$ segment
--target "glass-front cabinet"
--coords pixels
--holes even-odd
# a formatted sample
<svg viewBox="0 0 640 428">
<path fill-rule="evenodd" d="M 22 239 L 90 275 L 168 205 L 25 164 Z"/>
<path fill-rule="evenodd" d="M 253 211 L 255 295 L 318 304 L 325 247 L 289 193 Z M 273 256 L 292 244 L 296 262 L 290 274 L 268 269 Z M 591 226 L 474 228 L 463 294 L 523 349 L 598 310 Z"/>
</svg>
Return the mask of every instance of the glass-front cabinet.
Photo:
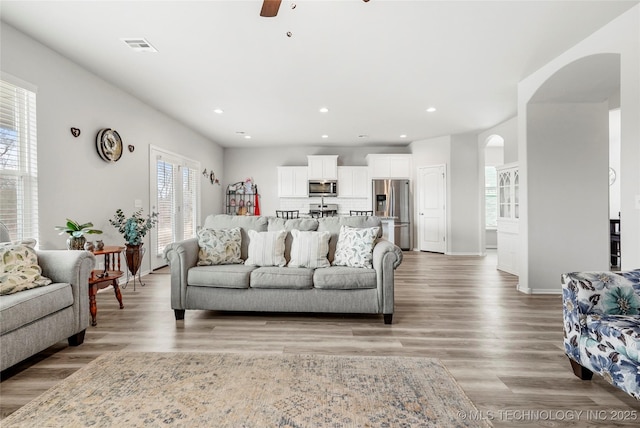
<svg viewBox="0 0 640 428">
<path fill-rule="evenodd" d="M 519 205 L 519 181 L 520 183 L 518 164 L 513 163 L 497 167 L 496 168 L 498 188 L 498 200 L 497 241 L 498 269 L 518 276 L 519 248 L 519 218 L 520 214 Z"/>
</svg>

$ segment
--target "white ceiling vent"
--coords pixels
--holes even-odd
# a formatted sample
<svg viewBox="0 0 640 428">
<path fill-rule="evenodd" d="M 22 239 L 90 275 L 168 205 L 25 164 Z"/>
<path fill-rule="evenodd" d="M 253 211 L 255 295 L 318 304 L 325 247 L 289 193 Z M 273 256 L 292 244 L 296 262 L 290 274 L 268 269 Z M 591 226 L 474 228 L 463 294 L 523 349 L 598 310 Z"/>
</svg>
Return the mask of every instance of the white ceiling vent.
<svg viewBox="0 0 640 428">
<path fill-rule="evenodd" d="M 127 44 L 131 48 L 136 51 L 141 52 L 158 52 L 148 41 L 143 38 L 124 38 L 120 39 Z"/>
</svg>

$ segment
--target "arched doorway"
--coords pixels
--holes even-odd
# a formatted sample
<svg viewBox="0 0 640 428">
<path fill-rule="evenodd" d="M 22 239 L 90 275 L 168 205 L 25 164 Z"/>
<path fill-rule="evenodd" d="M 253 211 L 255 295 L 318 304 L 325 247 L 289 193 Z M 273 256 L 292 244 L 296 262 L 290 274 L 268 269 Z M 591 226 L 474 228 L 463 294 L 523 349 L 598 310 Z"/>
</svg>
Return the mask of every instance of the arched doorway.
<svg viewBox="0 0 640 428">
<path fill-rule="evenodd" d="M 526 249 L 528 268 L 527 289 L 558 291 L 559 276 L 564 272 L 586 270 L 609 270 L 609 160 L 609 109 L 620 100 L 620 54 L 597 54 L 578 59 L 559 70 L 542 84 L 526 104 L 526 134 L 527 232 Z"/>
</svg>

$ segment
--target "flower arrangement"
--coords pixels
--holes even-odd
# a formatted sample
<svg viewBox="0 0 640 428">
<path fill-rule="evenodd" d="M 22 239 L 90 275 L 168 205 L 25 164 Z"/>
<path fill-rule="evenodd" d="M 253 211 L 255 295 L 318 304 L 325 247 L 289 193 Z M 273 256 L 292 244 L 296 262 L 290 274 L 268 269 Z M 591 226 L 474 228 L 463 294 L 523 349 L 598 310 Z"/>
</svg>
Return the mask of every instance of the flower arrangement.
<svg viewBox="0 0 640 428">
<path fill-rule="evenodd" d="M 108 222 L 117 229 L 119 233 L 123 236 L 127 244 L 132 245 L 140 245 L 146 233 L 156 225 L 158 213 L 152 213 L 145 218 L 142 214 L 142 208 L 133 213 L 131 217 L 126 217 L 121 209 L 117 209 L 115 216 Z"/>
</svg>

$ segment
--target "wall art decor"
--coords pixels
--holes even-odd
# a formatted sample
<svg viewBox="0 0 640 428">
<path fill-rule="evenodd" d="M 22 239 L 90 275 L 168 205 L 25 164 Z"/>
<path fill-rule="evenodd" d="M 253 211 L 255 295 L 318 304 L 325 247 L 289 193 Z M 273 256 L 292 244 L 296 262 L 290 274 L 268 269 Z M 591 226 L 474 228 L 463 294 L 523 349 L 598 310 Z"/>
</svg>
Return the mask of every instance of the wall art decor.
<svg viewBox="0 0 640 428">
<path fill-rule="evenodd" d="M 135 150 L 135 146 L 133 145 L 128 145 L 128 148 L 129 152 L 133 152 Z"/>
<path fill-rule="evenodd" d="M 117 131 L 109 128 L 103 128 L 98 133 L 96 137 L 96 145 L 98 153 L 102 159 L 108 162 L 115 162 L 119 160 L 122 155 L 123 147 L 122 139 L 121 138 Z"/>
<path fill-rule="evenodd" d="M 215 174 L 212 169 L 209 173 L 206 168 L 202 171 L 202 175 L 206 178 L 208 178 L 211 183 L 212 184 L 216 184 L 220 185 L 220 182 L 218 178 L 216 178 Z"/>
<path fill-rule="evenodd" d="M 71 127 L 70 130 L 72 135 L 77 138 L 80 135 L 81 131 L 80 129 L 73 127 Z"/>
</svg>

